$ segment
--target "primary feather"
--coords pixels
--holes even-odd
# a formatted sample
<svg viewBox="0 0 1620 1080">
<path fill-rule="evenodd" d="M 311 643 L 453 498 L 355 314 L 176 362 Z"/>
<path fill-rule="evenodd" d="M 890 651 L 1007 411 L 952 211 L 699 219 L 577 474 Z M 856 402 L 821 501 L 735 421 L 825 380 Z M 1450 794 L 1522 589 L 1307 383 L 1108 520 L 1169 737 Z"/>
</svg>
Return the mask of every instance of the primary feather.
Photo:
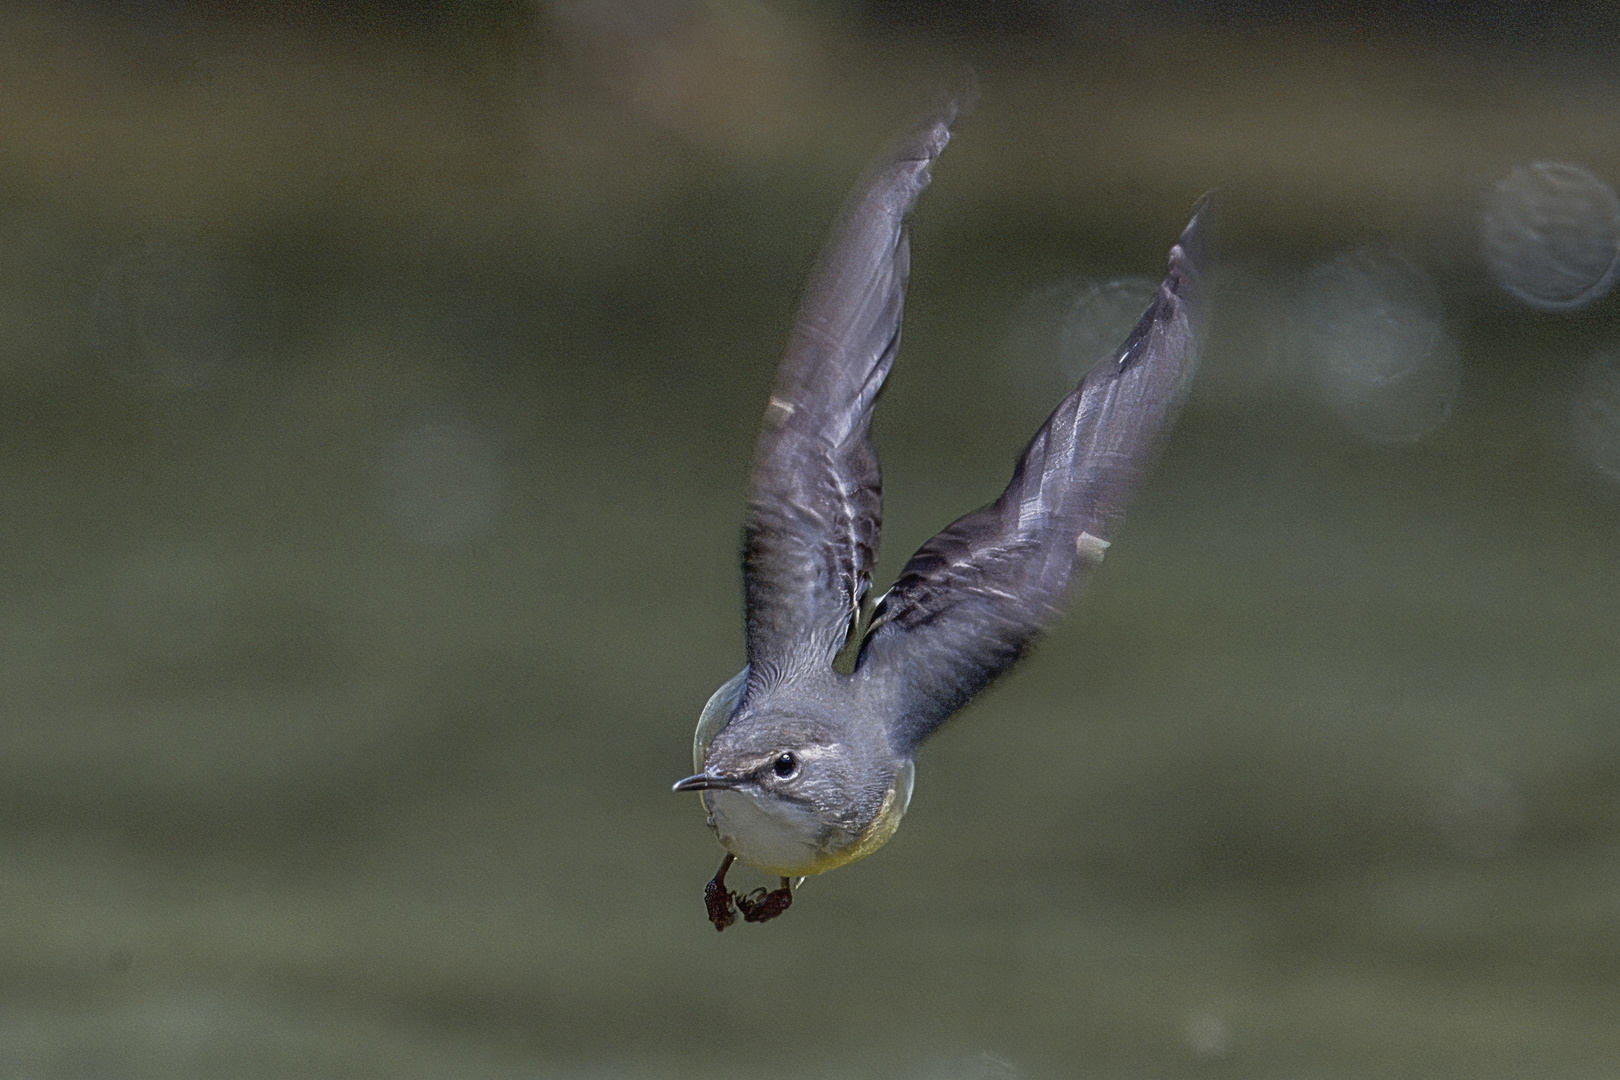
<svg viewBox="0 0 1620 1080">
<path fill-rule="evenodd" d="M 1199 216 L 1197 212 L 1170 253 L 1168 272 L 1151 304 L 1113 359 L 1097 364 L 1034 435 L 1004 493 L 993 503 L 959 519 L 920 547 L 877 607 L 856 668 L 860 678 L 889 683 L 891 737 L 907 752 L 1021 656 L 1027 647 L 1063 610 L 1066 599 L 1103 556 L 1139 478 L 1168 427 L 1196 365 L 1195 325 Z"/>
<path fill-rule="evenodd" d="M 956 108 L 953 103 L 903 138 L 847 203 L 810 280 L 767 407 L 752 471 L 744 547 L 747 650 L 751 685 L 769 685 L 804 670 L 829 664 L 846 640 L 866 590 L 878 550 L 881 519 L 881 476 L 869 435 L 873 403 L 898 349 L 910 254 L 903 218 L 930 180 L 930 167 L 948 142 Z"/>
</svg>

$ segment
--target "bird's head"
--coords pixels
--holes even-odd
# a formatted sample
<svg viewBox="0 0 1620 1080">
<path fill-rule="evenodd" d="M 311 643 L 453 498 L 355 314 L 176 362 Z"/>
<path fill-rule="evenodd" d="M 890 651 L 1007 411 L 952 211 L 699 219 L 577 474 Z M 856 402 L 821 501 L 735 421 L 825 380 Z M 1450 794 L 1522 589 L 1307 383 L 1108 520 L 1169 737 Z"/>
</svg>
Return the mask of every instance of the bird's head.
<svg viewBox="0 0 1620 1080">
<path fill-rule="evenodd" d="M 700 792 L 712 826 L 725 847 L 743 860 L 774 874 L 797 876 L 822 872 L 866 855 L 890 837 L 909 803 L 913 774 L 911 760 L 892 751 L 880 724 L 862 723 L 848 703 L 833 704 L 807 696 L 762 695 L 758 702 L 741 700 L 746 671 L 716 691 L 699 723 L 693 762 L 700 772 L 678 782 L 673 790 Z"/>
</svg>

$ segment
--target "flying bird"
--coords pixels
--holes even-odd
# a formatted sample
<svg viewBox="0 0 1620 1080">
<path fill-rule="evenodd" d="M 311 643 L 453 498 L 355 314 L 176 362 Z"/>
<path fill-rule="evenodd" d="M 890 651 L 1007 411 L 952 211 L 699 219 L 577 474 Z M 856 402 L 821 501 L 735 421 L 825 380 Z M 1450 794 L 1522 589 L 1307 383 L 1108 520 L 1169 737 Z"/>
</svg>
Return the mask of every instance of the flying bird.
<svg viewBox="0 0 1620 1080">
<path fill-rule="evenodd" d="M 917 550 L 887 593 L 873 603 L 869 597 L 881 522 L 881 474 L 869 434 L 874 402 L 898 351 L 910 255 L 905 219 L 950 138 L 958 106 L 952 102 L 910 132 L 870 171 L 846 204 L 810 279 L 765 411 L 749 487 L 744 542 L 746 667 L 716 691 L 701 714 L 694 740 L 694 774 L 674 784 L 675 792 L 699 792 L 710 826 L 728 853 L 704 893 L 710 921 L 723 931 L 741 910 L 746 922 L 773 919 L 792 903 L 793 879 L 826 871 L 868 855 L 892 837 L 911 800 L 916 750 L 939 726 L 1023 655 L 1103 558 L 1139 478 L 1171 422 L 1196 366 L 1200 205 L 1169 254 L 1167 274 L 1147 309 L 1114 357 L 1096 365 L 1035 433 L 998 500 L 955 521 Z M 724 881 L 735 858 L 781 878 L 781 888 L 738 895 Z"/>
</svg>

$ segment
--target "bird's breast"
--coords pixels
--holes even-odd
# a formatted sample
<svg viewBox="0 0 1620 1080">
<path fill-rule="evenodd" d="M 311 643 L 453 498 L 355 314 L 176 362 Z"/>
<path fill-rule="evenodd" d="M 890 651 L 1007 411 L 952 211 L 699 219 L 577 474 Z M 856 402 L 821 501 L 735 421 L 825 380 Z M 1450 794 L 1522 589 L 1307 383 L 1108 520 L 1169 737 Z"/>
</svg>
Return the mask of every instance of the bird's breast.
<svg viewBox="0 0 1620 1080">
<path fill-rule="evenodd" d="M 743 790 L 710 790 L 702 792 L 702 800 L 709 815 L 709 822 L 724 847 L 743 861 L 774 875 L 792 877 L 818 874 L 852 862 L 876 850 L 892 836 L 908 806 L 913 786 L 914 767 L 907 761 L 874 819 L 857 832 L 828 823 L 803 806 L 783 799 L 757 796 Z"/>
<path fill-rule="evenodd" d="M 838 864 L 829 861 L 833 852 L 848 845 L 843 829 L 829 828 L 807 809 L 783 800 L 757 797 L 742 790 L 711 790 L 702 793 L 710 824 L 724 847 L 744 861 L 769 873 L 787 877 L 815 874 Z"/>
</svg>

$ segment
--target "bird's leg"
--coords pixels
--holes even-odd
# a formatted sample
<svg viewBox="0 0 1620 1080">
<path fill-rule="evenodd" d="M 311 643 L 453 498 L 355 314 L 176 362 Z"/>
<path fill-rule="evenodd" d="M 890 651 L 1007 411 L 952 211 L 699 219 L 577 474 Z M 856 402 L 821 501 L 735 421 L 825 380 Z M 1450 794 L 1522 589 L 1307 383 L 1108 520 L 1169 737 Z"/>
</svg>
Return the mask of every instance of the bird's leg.
<svg viewBox="0 0 1620 1080">
<path fill-rule="evenodd" d="M 775 918 L 787 910 L 792 901 L 792 891 L 790 879 L 782 876 L 780 888 L 769 892 L 762 888 L 757 889 L 746 896 L 736 896 L 736 903 L 746 922 L 763 922 Z"/>
<path fill-rule="evenodd" d="M 718 931 L 722 931 L 735 921 L 736 915 L 732 908 L 733 893 L 725 887 L 725 877 L 736 856 L 728 853 L 724 858 L 716 875 L 705 887 L 704 894 L 709 919 Z"/>
</svg>

